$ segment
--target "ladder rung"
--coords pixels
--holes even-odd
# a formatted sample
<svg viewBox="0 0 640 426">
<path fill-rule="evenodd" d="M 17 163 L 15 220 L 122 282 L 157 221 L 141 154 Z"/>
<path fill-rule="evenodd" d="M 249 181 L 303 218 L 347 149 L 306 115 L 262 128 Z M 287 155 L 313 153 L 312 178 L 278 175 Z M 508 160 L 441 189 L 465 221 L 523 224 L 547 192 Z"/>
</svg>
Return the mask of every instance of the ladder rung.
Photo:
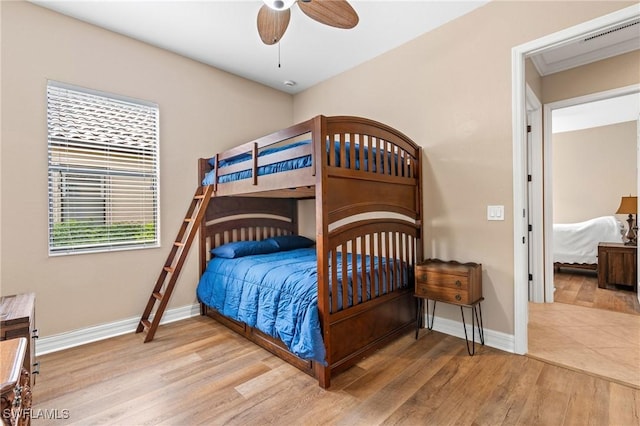
<svg viewBox="0 0 640 426">
<path fill-rule="evenodd" d="M 153 338 L 172 292 L 196 234 L 199 230 L 199 225 L 204 219 L 208 203 L 214 190 L 212 185 L 204 187 L 198 187 L 187 211 L 183 224 L 179 228 L 178 235 L 172 244 L 179 249 L 172 248 L 157 280 L 141 319 L 136 330 L 137 334 L 146 330 L 147 335 L 144 341 L 149 343 Z M 160 302 L 151 322 L 149 319 L 153 311 L 156 300 Z M 173 274 L 167 282 L 167 273 Z"/>
</svg>

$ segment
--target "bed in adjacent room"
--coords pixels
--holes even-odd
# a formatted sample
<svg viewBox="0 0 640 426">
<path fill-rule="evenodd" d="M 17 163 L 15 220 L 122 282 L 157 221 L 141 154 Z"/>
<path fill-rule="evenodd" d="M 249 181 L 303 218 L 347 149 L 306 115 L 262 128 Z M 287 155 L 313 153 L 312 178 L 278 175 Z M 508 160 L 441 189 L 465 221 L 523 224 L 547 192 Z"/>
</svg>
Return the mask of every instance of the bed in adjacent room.
<svg viewBox="0 0 640 426">
<path fill-rule="evenodd" d="M 622 224 L 613 216 L 603 216 L 576 223 L 558 224 L 553 224 L 553 260 L 556 271 L 563 267 L 597 270 L 597 262 L 598 244 L 602 242 L 622 242 Z"/>
</svg>

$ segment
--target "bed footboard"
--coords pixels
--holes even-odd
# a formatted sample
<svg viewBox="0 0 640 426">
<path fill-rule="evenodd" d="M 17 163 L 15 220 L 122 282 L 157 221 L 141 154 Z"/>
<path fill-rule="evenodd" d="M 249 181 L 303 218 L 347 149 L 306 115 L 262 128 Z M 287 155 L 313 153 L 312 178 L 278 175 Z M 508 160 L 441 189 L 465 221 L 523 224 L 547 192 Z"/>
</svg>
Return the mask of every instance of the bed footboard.
<svg viewBox="0 0 640 426">
<path fill-rule="evenodd" d="M 353 365 L 364 357 L 415 326 L 416 314 L 416 304 L 413 295 L 414 269 L 417 259 L 420 226 L 414 220 L 386 219 L 359 220 L 334 228 L 328 239 L 329 250 L 324 261 L 319 254 L 319 297 L 319 308 L 323 322 L 323 335 L 327 352 L 329 375 L 337 373 Z M 358 266 L 347 270 L 347 260 Z"/>
</svg>

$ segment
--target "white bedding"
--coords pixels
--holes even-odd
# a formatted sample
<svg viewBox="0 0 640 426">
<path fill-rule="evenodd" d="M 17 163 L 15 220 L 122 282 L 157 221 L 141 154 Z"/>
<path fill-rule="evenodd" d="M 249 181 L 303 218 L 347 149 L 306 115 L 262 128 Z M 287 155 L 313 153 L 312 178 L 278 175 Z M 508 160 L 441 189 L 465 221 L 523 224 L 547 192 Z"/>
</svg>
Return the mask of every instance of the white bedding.
<svg viewBox="0 0 640 426">
<path fill-rule="evenodd" d="M 565 224 L 553 224 L 553 259 L 554 263 L 564 263 L 597 264 L 597 251 L 598 243 L 603 242 L 622 242 L 621 228 L 622 224 L 613 216 L 604 216 L 577 223 Z"/>
</svg>

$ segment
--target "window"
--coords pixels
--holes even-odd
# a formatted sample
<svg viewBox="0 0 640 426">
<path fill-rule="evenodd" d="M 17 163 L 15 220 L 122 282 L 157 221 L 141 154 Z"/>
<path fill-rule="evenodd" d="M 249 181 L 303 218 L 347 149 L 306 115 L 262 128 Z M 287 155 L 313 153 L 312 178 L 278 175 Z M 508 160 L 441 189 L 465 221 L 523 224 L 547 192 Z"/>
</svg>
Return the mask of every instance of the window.
<svg viewBox="0 0 640 426">
<path fill-rule="evenodd" d="M 156 247 L 159 243 L 158 187 L 159 177 L 158 108 L 155 104 L 79 88 L 49 80 L 47 88 L 49 221 L 49 253 L 53 255 L 150 247 Z"/>
</svg>

